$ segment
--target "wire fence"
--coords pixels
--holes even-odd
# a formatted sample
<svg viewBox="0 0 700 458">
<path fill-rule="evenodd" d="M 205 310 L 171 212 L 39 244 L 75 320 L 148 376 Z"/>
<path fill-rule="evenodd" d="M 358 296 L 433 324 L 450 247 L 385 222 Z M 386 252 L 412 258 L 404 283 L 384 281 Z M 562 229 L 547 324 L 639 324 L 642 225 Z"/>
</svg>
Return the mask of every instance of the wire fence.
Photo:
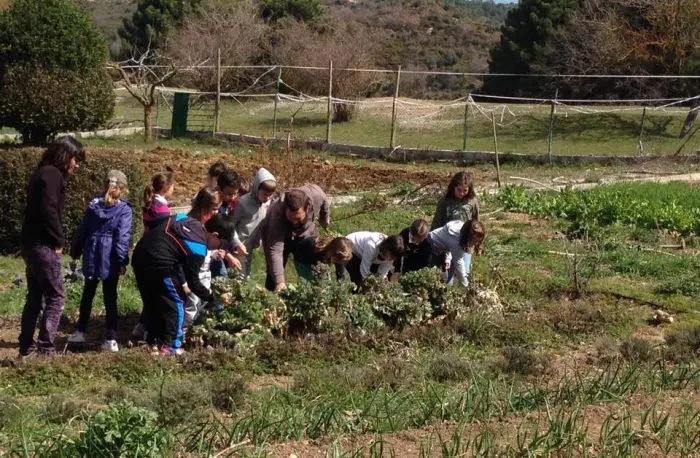
<svg viewBox="0 0 700 458">
<path fill-rule="evenodd" d="M 411 98 L 401 95 L 411 93 L 415 87 L 449 86 L 450 80 L 484 74 L 364 69 L 337 69 L 320 67 L 246 66 L 200 66 L 184 69 L 181 74 L 190 75 L 216 69 L 219 88 L 226 71 L 246 71 L 250 82 L 237 91 L 196 91 L 175 87 L 159 87 L 156 123 L 159 127 L 170 128 L 174 93 L 184 91 L 191 92 L 187 130 L 199 132 L 225 132 L 279 139 L 308 139 L 350 145 L 466 151 L 494 151 L 532 154 L 567 155 L 654 155 L 695 154 L 700 148 L 700 137 L 695 126 L 684 138 L 680 136 L 691 106 L 698 105 L 700 95 L 678 98 L 640 98 L 623 100 L 510 97 L 468 92 L 448 100 Z M 139 120 L 142 108 L 125 93 L 119 93 L 115 122 Z M 370 84 L 383 85 L 376 96 L 354 97 L 353 88 L 367 86 L 368 75 L 379 74 L 382 78 Z M 695 78 L 700 82 L 700 76 L 624 75 L 596 75 L 600 78 Z M 556 75 L 528 75 L 551 78 Z M 588 79 L 594 75 L 578 75 Z"/>
</svg>

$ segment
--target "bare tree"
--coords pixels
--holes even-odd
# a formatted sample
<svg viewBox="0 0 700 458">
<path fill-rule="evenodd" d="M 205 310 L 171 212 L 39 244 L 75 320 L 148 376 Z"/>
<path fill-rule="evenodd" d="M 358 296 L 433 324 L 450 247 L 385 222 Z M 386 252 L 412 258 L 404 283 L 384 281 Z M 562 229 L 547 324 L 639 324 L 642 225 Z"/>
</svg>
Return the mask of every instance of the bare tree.
<svg viewBox="0 0 700 458">
<path fill-rule="evenodd" d="M 283 65 L 313 67 L 328 67 L 329 61 L 333 61 L 334 68 L 333 79 L 333 97 L 344 100 L 333 103 L 333 122 L 349 121 L 353 113 L 351 101 L 366 94 L 375 83 L 379 82 L 378 74 L 341 69 L 351 69 L 368 68 L 373 66 L 377 42 L 372 32 L 366 28 L 340 21 L 335 21 L 325 25 L 320 30 L 302 22 L 290 22 L 279 30 L 272 41 L 274 45 L 269 51 L 272 61 Z M 289 87 L 307 94 L 326 97 L 328 89 L 327 73 L 318 70 L 290 69 L 285 68 L 283 79 Z"/>
<path fill-rule="evenodd" d="M 166 52 L 180 68 L 188 67 L 188 71 L 179 73 L 178 80 L 184 85 L 208 92 L 216 90 L 217 84 L 216 69 L 211 65 L 206 68 L 192 68 L 196 63 L 204 61 L 215 63 L 217 59 L 217 48 L 221 51 L 221 66 L 234 66 L 251 64 L 254 58 L 260 51 L 261 45 L 267 26 L 258 15 L 258 9 L 252 0 L 243 0 L 239 2 L 226 2 L 210 0 L 202 8 L 201 14 L 187 19 L 183 25 L 166 42 Z M 221 89 L 227 91 L 249 85 L 252 77 L 249 71 L 242 69 L 226 69 L 222 72 Z"/>
<path fill-rule="evenodd" d="M 584 0 L 581 9 L 566 27 L 561 29 L 547 45 L 547 51 L 544 58 L 533 66 L 534 71 L 548 73 L 560 73 L 593 74 L 600 73 L 674 75 L 694 75 L 700 71 L 700 2 L 693 0 L 660 1 L 656 0 Z M 623 80 L 606 79 L 569 82 L 558 80 L 556 84 L 568 86 L 564 92 L 582 97 L 599 96 L 604 93 L 622 97 L 628 96 L 649 98 L 674 96 L 691 98 L 700 94 L 700 81 L 691 79 L 676 80 L 627 79 Z M 700 109 L 700 98 L 690 104 L 690 110 L 681 134 L 682 138 L 689 133 Z"/>
<path fill-rule="evenodd" d="M 174 77 L 178 71 L 171 62 L 164 65 L 148 65 L 148 62 L 156 61 L 156 54 L 149 49 L 138 57 L 133 57 L 126 61 L 118 63 L 112 63 L 111 67 L 117 71 L 120 79 L 119 83 L 143 106 L 144 114 L 145 141 L 152 142 L 154 138 L 153 121 L 153 109 L 156 103 L 156 96 L 155 92 L 158 87 L 163 85 Z"/>
</svg>

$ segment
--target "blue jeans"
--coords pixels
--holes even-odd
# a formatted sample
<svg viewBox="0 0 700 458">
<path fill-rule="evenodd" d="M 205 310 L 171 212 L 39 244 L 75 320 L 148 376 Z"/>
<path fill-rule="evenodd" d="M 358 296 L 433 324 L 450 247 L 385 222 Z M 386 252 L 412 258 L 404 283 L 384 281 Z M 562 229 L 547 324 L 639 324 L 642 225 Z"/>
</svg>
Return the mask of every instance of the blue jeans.
<svg viewBox="0 0 700 458">
<path fill-rule="evenodd" d="M 452 260 L 449 271 L 447 277 L 447 283 L 450 284 L 452 283 L 456 269 L 457 264 L 455 259 Z M 471 270 L 471 261 L 472 255 L 469 253 L 465 253 L 463 258 L 464 260 L 465 270 L 468 277 Z"/>
<path fill-rule="evenodd" d="M 220 277 L 223 276 L 227 276 L 228 274 L 227 266 L 223 260 L 212 260 L 210 264 L 210 270 L 212 274 L 212 278 Z"/>
</svg>

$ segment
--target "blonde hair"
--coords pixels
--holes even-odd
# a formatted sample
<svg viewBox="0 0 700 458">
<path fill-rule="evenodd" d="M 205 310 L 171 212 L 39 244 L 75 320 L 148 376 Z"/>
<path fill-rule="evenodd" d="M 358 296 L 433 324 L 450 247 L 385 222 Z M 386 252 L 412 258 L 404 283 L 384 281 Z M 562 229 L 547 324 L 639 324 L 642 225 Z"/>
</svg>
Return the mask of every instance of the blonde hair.
<svg viewBox="0 0 700 458">
<path fill-rule="evenodd" d="M 118 170 L 111 170 L 108 174 L 104 199 L 106 207 L 112 207 L 119 201 L 122 196 L 128 195 L 127 177 L 124 173 Z"/>
<path fill-rule="evenodd" d="M 316 251 L 320 253 L 322 262 L 327 263 L 332 263 L 334 259 L 336 260 L 341 259 L 343 264 L 349 262 L 353 254 L 353 245 L 352 241 L 344 237 L 338 237 L 332 238 L 328 236 L 320 238 L 316 245 Z"/>
<path fill-rule="evenodd" d="M 104 200 L 106 207 L 112 207 L 119 201 L 122 196 L 128 195 L 128 189 L 126 185 L 119 183 L 109 183 L 107 188 L 105 192 Z"/>
</svg>

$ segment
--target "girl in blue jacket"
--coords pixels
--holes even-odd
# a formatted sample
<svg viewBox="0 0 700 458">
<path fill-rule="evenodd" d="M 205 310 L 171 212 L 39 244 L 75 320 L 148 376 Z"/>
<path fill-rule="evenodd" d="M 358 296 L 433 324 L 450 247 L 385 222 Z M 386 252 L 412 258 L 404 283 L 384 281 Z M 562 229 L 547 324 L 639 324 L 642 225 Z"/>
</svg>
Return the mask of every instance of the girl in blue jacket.
<svg viewBox="0 0 700 458">
<path fill-rule="evenodd" d="M 71 343 L 84 343 L 86 339 L 86 330 L 98 284 L 102 280 L 106 319 L 107 336 L 102 348 L 107 351 L 117 352 L 117 289 L 119 277 L 124 274 L 129 261 L 128 254 L 131 238 L 133 213 L 131 205 L 123 198 L 128 194 L 127 179 L 123 171 L 113 170 L 108 173 L 107 188 L 104 195 L 91 200 L 80 225 L 71 248 L 71 257 L 76 260 L 83 256 L 82 266 L 85 282 L 80 308 L 80 313 L 76 331 L 67 339 Z"/>
</svg>

